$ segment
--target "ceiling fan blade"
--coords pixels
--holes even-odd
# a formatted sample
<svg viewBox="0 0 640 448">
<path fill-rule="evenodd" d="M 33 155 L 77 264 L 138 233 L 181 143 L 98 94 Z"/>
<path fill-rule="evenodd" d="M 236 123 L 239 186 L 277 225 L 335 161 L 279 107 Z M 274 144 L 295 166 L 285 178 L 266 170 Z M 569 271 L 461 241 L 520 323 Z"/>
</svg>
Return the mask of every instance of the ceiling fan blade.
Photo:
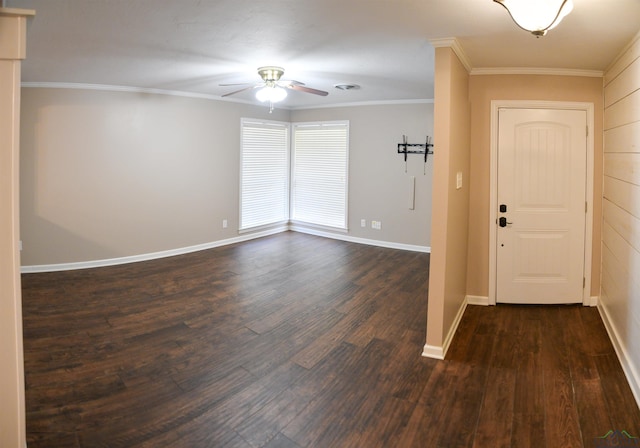
<svg viewBox="0 0 640 448">
<path fill-rule="evenodd" d="M 252 85 L 239 90 L 237 90 L 220 96 L 225 97 L 229 96 L 246 91 L 254 88 L 257 86 Z"/>
<path fill-rule="evenodd" d="M 283 87 L 285 87 L 291 85 L 295 85 L 304 86 L 305 84 L 305 83 L 295 80 L 287 80 L 283 81 L 279 81 Z"/>
<path fill-rule="evenodd" d="M 328 92 L 299 85 L 295 84 L 291 84 L 291 85 L 286 86 L 291 89 L 308 93 L 310 93 L 322 96 L 327 96 Z"/>
</svg>

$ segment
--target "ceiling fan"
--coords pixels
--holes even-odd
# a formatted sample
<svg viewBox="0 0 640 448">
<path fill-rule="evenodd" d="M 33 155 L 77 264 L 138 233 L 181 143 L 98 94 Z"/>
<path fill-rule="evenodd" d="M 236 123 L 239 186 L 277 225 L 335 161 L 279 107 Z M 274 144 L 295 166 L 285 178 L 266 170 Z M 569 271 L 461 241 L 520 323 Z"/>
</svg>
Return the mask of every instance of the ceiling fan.
<svg viewBox="0 0 640 448">
<path fill-rule="evenodd" d="M 220 84 L 220 86 L 248 86 L 241 89 L 222 95 L 222 98 L 253 89 L 261 89 L 256 92 L 256 97 L 259 101 L 264 102 L 268 101 L 270 106 L 270 113 L 273 109 L 273 104 L 283 100 L 287 95 L 286 89 L 290 89 L 322 96 L 327 96 L 328 92 L 307 87 L 301 82 L 293 80 L 280 80 L 284 72 L 283 68 L 274 66 L 259 67 L 257 71 L 263 81 L 256 84 L 239 83 L 231 84 Z"/>
</svg>

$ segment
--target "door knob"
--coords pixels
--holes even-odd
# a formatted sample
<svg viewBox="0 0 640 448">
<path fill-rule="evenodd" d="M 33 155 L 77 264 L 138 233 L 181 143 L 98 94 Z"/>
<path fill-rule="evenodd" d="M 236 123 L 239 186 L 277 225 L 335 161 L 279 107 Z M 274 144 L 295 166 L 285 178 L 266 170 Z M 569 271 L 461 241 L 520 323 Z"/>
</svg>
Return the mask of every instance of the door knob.
<svg viewBox="0 0 640 448">
<path fill-rule="evenodd" d="M 499 226 L 502 227 L 506 227 L 508 225 L 513 223 L 511 222 L 507 222 L 507 218 L 505 217 L 500 217 L 499 220 Z"/>
</svg>

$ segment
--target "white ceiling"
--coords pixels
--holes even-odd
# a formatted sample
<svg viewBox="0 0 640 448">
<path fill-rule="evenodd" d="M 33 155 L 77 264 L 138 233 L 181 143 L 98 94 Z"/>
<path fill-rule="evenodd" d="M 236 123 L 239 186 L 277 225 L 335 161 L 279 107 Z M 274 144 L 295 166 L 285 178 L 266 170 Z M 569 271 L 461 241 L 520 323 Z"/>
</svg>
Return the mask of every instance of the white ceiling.
<svg viewBox="0 0 640 448">
<path fill-rule="evenodd" d="M 223 83 L 260 81 L 255 69 L 266 64 L 285 67 L 284 79 L 296 79 L 311 87 L 329 91 L 327 98 L 293 91 L 281 106 L 292 108 L 372 101 L 433 99 L 434 50 L 430 43 L 433 39 L 457 37 L 473 69 L 508 67 L 603 71 L 640 29 L 640 0 L 574 0 L 574 10 L 558 27 L 540 40 L 517 28 L 503 8 L 491 0 L 4 0 L 5 7 L 35 9 L 37 14 L 28 27 L 27 58 L 23 66 L 23 81 L 31 83 L 61 82 L 121 86 L 189 92 L 217 97 L 236 89 L 218 86 Z M 360 90 L 340 91 L 332 86 L 340 83 L 353 83 L 361 86 Z M 235 100 L 256 102 L 249 91 L 230 97 Z"/>
</svg>

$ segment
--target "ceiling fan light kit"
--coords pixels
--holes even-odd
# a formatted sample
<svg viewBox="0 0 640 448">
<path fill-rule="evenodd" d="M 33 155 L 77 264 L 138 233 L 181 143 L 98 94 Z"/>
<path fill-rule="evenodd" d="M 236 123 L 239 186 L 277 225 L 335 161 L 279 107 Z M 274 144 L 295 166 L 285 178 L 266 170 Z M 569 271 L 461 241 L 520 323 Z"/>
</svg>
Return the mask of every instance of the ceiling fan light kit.
<svg viewBox="0 0 640 448">
<path fill-rule="evenodd" d="M 531 33 L 537 37 L 546 35 L 547 31 L 556 27 L 562 20 L 567 15 L 572 11 L 573 7 L 572 0 L 492 0 L 503 6 L 508 12 L 515 23 L 522 29 Z"/>
</svg>

